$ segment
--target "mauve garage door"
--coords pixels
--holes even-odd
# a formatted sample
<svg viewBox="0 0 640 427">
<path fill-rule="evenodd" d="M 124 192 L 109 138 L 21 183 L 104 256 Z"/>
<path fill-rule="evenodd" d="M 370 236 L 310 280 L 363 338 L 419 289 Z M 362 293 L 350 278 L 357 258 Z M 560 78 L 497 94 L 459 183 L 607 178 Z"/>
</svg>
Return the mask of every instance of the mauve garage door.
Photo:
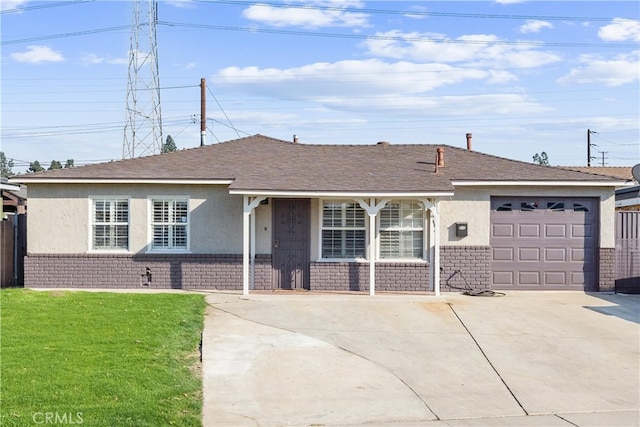
<svg viewBox="0 0 640 427">
<path fill-rule="evenodd" d="M 598 212 L 597 199 L 587 198 L 502 197 L 492 197 L 491 205 L 492 289 L 597 290 L 597 264 L 596 260 Z"/>
</svg>

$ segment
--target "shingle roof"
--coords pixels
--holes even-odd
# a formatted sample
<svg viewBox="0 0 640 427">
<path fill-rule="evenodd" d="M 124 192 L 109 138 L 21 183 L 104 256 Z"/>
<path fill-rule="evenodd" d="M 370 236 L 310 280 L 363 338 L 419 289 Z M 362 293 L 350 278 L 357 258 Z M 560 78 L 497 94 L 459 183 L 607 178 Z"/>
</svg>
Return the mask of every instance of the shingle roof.
<svg viewBox="0 0 640 427">
<path fill-rule="evenodd" d="M 632 166 L 622 167 L 607 167 L 593 166 L 589 167 L 583 166 L 562 166 L 562 168 L 570 170 L 584 172 L 594 174 L 602 175 L 627 180 L 633 180 L 632 170 Z"/>
<path fill-rule="evenodd" d="M 255 135 L 222 143 L 152 156 L 36 173 L 14 177 L 21 182 L 55 180 L 173 180 L 233 180 L 230 188 L 234 190 L 341 192 L 449 192 L 453 190 L 452 181 L 589 181 L 601 183 L 614 180 L 610 177 L 521 162 L 450 146 L 421 144 L 323 145 L 297 144 L 260 135 Z M 439 146 L 444 148 L 444 166 L 435 172 L 436 150 Z"/>
</svg>

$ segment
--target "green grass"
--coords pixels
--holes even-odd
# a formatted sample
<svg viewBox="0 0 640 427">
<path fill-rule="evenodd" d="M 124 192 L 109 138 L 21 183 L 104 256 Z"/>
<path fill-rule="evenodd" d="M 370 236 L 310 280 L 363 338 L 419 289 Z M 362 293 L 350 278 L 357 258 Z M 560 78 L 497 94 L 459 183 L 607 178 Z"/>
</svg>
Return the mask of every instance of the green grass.
<svg viewBox="0 0 640 427">
<path fill-rule="evenodd" d="M 0 290 L 0 426 L 43 425 L 48 412 L 51 419 L 90 426 L 201 426 L 202 384 L 199 368 L 199 345 L 203 324 L 205 304 L 204 296 L 193 294 L 140 294 L 69 292 L 38 292 L 21 289 Z"/>
</svg>

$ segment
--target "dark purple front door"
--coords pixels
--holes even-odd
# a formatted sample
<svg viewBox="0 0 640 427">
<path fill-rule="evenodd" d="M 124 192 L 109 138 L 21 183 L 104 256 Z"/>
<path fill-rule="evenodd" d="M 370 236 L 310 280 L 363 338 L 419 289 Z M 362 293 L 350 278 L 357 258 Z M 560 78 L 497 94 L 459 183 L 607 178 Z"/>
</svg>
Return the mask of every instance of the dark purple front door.
<svg viewBox="0 0 640 427">
<path fill-rule="evenodd" d="M 273 231 L 272 254 L 273 284 L 276 289 L 309 289 L 310 237 L 310 201 L 306 199 L 273 199 Z"/>
</svg>

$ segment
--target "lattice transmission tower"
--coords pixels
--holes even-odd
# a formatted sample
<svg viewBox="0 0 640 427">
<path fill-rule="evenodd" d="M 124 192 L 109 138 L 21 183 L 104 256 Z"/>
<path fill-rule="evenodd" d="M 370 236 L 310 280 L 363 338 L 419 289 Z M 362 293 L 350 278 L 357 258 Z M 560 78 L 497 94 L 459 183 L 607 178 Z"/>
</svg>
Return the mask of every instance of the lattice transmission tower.
<svg viewBox="0 0 640 427">
<path fill-rule="evenodd" d="M 131 28 L 126 105 L 126 114 L 124 131 L 123 154 L 123 159 L 158 154 L 162 151 L 162 127 L 156 30 L 157 16 L 157 2 L 153 0 L 132 0 L 132 30 Z"/>
</svg>

